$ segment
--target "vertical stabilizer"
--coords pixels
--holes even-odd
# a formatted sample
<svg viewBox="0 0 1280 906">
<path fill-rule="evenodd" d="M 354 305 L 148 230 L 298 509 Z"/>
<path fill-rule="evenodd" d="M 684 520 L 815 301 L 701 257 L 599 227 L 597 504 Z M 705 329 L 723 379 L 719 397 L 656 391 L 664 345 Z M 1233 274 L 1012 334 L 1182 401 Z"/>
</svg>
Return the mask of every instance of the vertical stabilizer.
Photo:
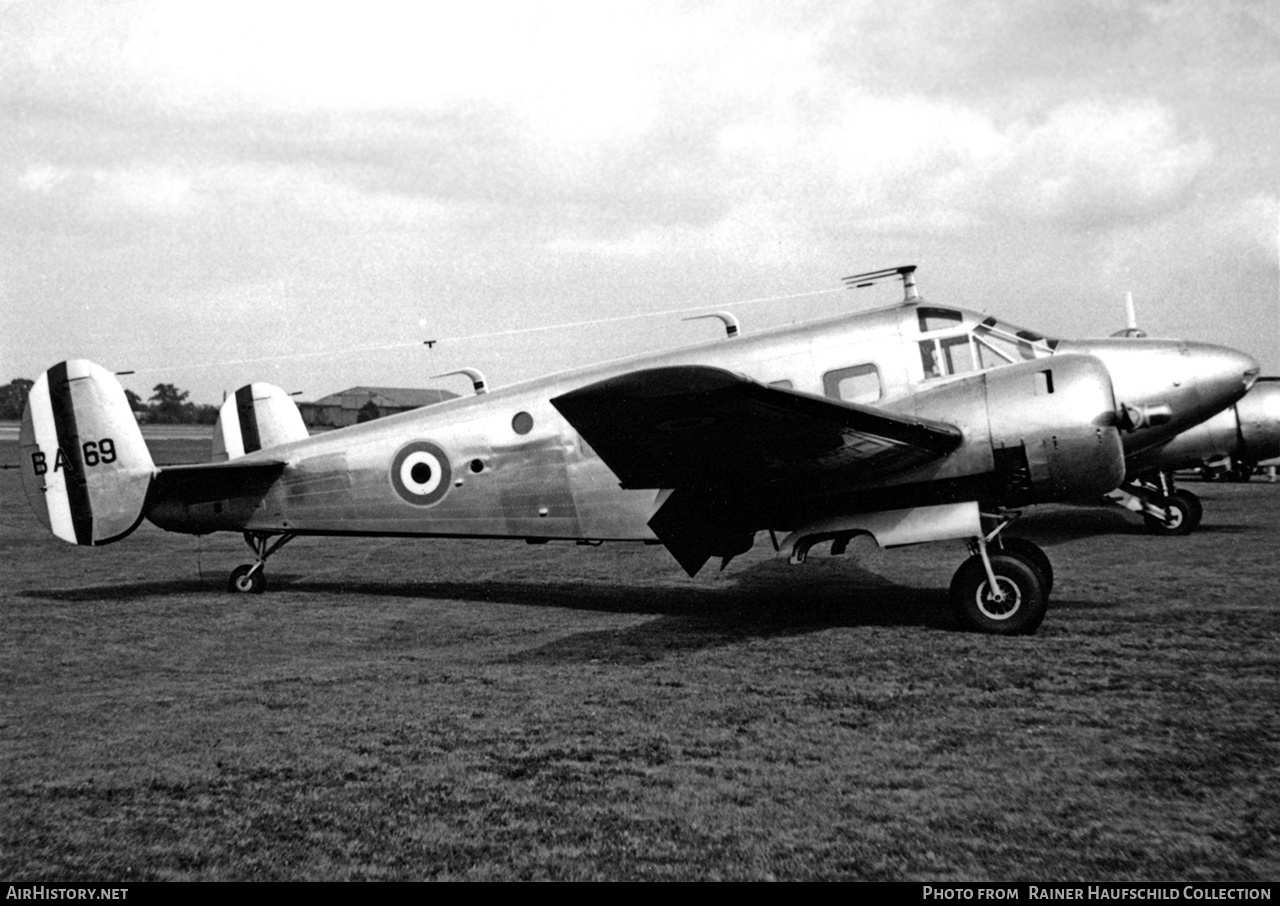
<svg viewBox="0 0 1280 906">
<path fill-rule="evenodd" d="M 221 407 L 213 438 L 212 461 L 217 462 L 233 460 L 256 451 L 307 438 L 309 434 L 297 406 L 285 391 L 271 384 L 256 382 L 242 387 L 226 399 Z"/>
<path fill-rule="evenodd" d="M 67 360 L 43 373 L 31 388 L 20 434 L 22 482 L 30 503 L 43 524 L 62 540 L 83 545 L 101 545 L 129 535 L 141 520 L 154 465 L 123 389 L 111 372 L 86 360 Z"/>
</svg>

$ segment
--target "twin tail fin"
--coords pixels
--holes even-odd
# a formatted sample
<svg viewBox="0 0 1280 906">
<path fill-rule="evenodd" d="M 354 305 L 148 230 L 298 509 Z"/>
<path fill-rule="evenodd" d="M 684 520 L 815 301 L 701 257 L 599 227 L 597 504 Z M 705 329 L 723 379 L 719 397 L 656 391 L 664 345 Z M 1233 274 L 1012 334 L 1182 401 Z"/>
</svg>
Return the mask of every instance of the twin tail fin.
<svg viewBox="0 0 1280 906">
<path fill-rule="evenodd" d="M 59 363 L 41 375 L 31 388 L 20 431 L 21 468 L 24 490 L 39 520 L 59 538 L 80 545 L 102 545 L 128 536 L 141 521 L 155 466 L 121 385 L 111 372 L 91 362 L 77 359 Z"/>
<path fill-rule="evenodd" d="M 127 537 L 156 506 L 184 504 L 233 496 L 239 492 L 260 493 L 279 475 L 285 464 L 278 460 L 253 459 L 246 463 L 236 462 L 248 454 L 309 437 L 297 406 L 282 389 L 266 383 L 247 384 L 224 402 L 214 432 L 211 464 L 156 468 L 122 387 L 111 372 L 91 362 L 77 359 L 62 362 L 42 374 L 31 388 L 20 431 L 20 453 L 23 487 L 36 516 L 55 536 L 77 545 L 98 546 Z M 174 530 L 189 530 L 183 523 Z"/>
<path fill-rule="evenodd" d="M 247 454 L 307 438 L 309 434 L 297 406 L 282 389 L 271 384 L 255 382 L 240 388 L 223 402 L 213 436 L 212 462 L 223 462 L 237 459 Z"/>
</svg>

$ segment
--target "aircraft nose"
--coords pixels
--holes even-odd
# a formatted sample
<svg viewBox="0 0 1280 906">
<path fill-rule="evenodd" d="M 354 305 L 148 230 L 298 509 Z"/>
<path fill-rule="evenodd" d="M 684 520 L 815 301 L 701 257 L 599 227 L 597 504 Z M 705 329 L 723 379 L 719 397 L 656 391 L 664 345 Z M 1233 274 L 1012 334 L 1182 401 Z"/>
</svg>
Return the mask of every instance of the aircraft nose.
<svg viewBox="0 0 1280 906">
<path fill-rule="evenodd" d="M 1101 358 L 1111 371 L 1117 405 L 1126 411 L 1138 414 L 1138 425 L 1125 435 L 1126 450 L 1131 453 L 1168 440 L 1183 431 L 1206 420 L 1240 400 L 1258 378 L 1259 364 L 1250 356 L 1237 350 L 1208 343 L 1174 340 L 1109 338 L 1060 343 L 1059 352 L 1084 352 Z"/>
<path fill-rule="evenodd" d="M 1280 378 L 1263 378 L 1235 405 L 1238 416 L 1238 430 L 1244 446 L 1241 457 L 1254 462 L 1280 457 Z"/>
<path fill-rule="evenodd" d="M 1205 417 L 1214 414 L 1239 400 L 1252 388 L 1260 373 L 1260 365 L 1250 356 L 1235 349 L 1204 343 L 1186 342 L 1185 353 L 1191 362 L 1192 381 Z"/>
</svg>

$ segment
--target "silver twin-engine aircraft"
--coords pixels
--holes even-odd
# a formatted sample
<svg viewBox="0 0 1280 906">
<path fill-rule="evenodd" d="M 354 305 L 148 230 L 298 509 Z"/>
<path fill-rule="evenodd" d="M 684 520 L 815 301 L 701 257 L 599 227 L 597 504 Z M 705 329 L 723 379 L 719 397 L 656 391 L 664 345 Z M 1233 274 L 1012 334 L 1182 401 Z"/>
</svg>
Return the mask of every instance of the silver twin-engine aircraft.
<svg viewBox="0 0 1280 906">
<path fill-rule="evenodd" d="M 64 362 L 43 373 L 32 388 L 21 431 L 24 485 L 39 519 L 65 541 L 94 546 L 122 539 L 145 518 L 165 530 L 198 535 L 221 531 L 242 532 L 256 559 L 231 573 L 232 591 L 262 592 L 267 558 L 296 536 L 349 535 L 662 543 L 691 576 L 713 557 L 725 565 L 767 530 L 795 564 L 820 542 L 841 554 L 855 535 L 867 533 L 884 547 L 957 539 L 971 548 L 950 584 L 951 605 L 962 626 L 998 634 L 1033 633 L 1045 615 L 1054 575 L 1046 554 L 1027 540 L 1003 535 L 1015 506 L 1104 496 L 1124 480 L 1127 462 L 1232 405 L 1248 391 L 1259 369 L 1250 356 L 1215 345 L 1148 340 L 1055 341 L 978 313 L 927 304 L 916 294 L 912 266 L 847 277 L 851 286 L 887 277 L 902 278 L 907 298 L 897 306 L 739 337 L 728 314 L 729 337 L 534 380 L 472 396 L 310 437 L 288 395 L 268 383 L 242 387 L 222 406 L 210 463 L 156 468 L 119 384 L 110 372 L 83 359 Z"/>
<path fill-rule="evenodd" d="M 1280 377 L 1260 377 L 1241 399 L 1207 419 L 1161 443 L 1145 447 L 1127 458 L 1125 480 L 1107 496 L 1109 500 L 1143 516 L 1148 530 L 1156 534 L 1189 534 L 1197 528 L 1202 518 L 1203 506 L 1197 495 L 1175 485 L 1175 471 L 1198 468 L 1213 460 L 1227 458 L 1231 460 L 1234 475 L 1248 477 L 1259 462 L 1280 457 Z M 1127 294 L 1128 327 L 1111 336 L 1133 340 L 1148 337 L 1147 333 L 1137 327 L 1131 294 Z"/>
</svg>

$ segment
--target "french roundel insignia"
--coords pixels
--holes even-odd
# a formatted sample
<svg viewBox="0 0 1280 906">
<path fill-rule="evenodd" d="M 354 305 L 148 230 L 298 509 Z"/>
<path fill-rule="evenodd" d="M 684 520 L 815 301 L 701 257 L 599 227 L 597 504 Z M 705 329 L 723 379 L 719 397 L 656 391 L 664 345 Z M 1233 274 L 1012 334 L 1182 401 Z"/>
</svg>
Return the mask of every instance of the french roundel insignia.
<svg viewBox="0 0 1280 906">
<path fill-rule="evenodd" d="M 398 495 L 408 503 L 419 506 L 429 506 L 440 502 L 448 492 L 451 481 L 451 471 L 448 458 L 442 449 L 433 443 L 422 441 L 415 441 L 402 448 L 395 456 L 390 471 L 391 482 Z"/>
</svg>

